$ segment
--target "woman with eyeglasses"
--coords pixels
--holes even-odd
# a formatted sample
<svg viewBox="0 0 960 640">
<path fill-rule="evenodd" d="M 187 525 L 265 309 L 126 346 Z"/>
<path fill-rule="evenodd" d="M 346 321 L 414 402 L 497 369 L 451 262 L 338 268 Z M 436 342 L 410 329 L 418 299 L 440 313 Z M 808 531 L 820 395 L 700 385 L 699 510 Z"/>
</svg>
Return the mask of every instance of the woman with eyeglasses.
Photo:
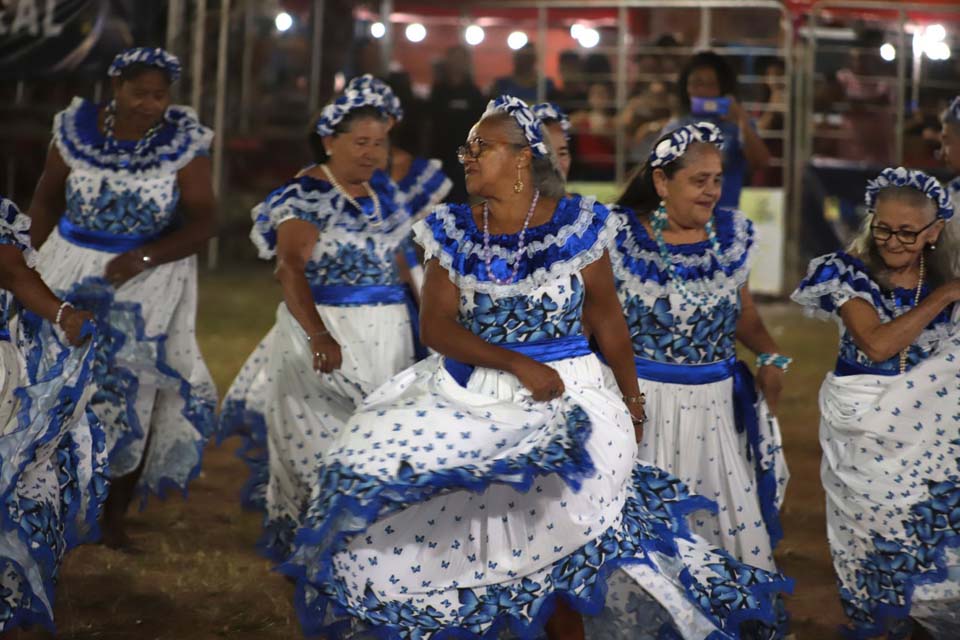
<svg viewBox="0 0 960 640">
<path fill-rule="evenodd" d="M 242 498 L 246 506 L 266 509 L 263 535 L 258 546 L 267 556 L 280 562 L 286 558 L 316 479 L 316 468 L 352 413 L 374 389 L 415 361 L 416 313 L 408 287 L 400 281 L 396 258 L 398 246 L 409 235 L 413 216 L 391 183 L 374 184 L 370 179 L 387 151 L 388 117 L 381 95 L 363 88 L 346 92 L 325 107 L 317 124 L 325 155 L 320 162 L 278 188 L 251 211 L 255 224 L 250 236 L 263 259 L 276 259 L 276 276 L 284 293 L 275 324 L 242 368 L 227 394 L 221 416 L 222 430 L 243 437 L 242 455 L 251 463 L 251 475 Z"/>
<path fill-rule="evenodd" d="M 911 618 L 922 626 L 913 637 L 960 638 L 960 509 L 960 442 L 957 438 L 958 407 L 956 314 L 960 297 L 959 247 L 943 232 L 955 212 L 945 191 L 935 179 L 919 171 L 891 167 L 867 185 L 866 202 L 869 212 L 862 231 L 847 250 L 816 258 L 792 298 L 812 314 L 839 322 L 840 346 L 836 369 L 827 375 L 820 392 L 820 440 L 823 453 L 821 477 L 827 498 L 827 531 L 844 609 L 857 637 L 901 637 L 909 632 Z"/>
<path fill-rule="evenodd" d="M 634 462 L 644 414 L 632 365 L 629 337 L 616 297 L 607 249 L 618 227 L 615 218 L 592 198 L 566 195 L 554 152 L 537 116 L 517 97 L 504 96 L 492 101 L 459 152 L 469 193 L 483 200 L 476 205 L 440 205 L 413 230 L 427 257 L 421 324 L 424 342 L 438 353 L 399 374 L 370 395 L 330 445 L 324 457 L 295 550 L 282 570 L 297 579 L 296 607 L 306 634 L 339 637 L 340 631 L 386 638 L 492 638 L 507 630 L 522 638 L 559 640 L 655 638 L 671 622 L 683 637 L 738 637 L 740 622 L 771 615 L 762 595 L 783 586 L 781 576 L 743 565 L 688 534 L 684 514 L 703 505 L 674 478 L 658 469 Z M 581 331 L 586 321 L 620 384 L 617 392 L 605 387 L 601 365 Z M 604 609 L 615 597 L 630 605 Z"/>
<path fill-rule="evenodd" d="M 116 55 L 109 69 L 114 98 L 101 105 L 78 98 L 54 118 L 53 141 L 28 214 L 32 220 L 31 236 L 38 251 L 38 270 L 51 287 L 77 307 L 95 312 L 100 329 L 93 344 L 98 356 L 95 378 L 99 388 L 92 403 L 107 435 L 112 483 L 104 515 L 104 543 L 115 548 L 131 548 L 125 528 L 125 514 L 134 497 L 185 490 L 200 471 L 203 449 L 214 429 L 217 392 L 196 340 L 197 276 L 196 255 L 216 232 L 216 204 L 212 187 L 209 152 L 214 133 L 199 123 L 192 108 L 171 104 L 170 87 L 179 78 L 181 67 L 178 58 L 159 48 L 134 48 Z"/>
<path fill-rule="evenodd" d="M 102 428 L 86 412 L 94 388 L 91 378 L 95 355 L 88 342 L 93 329 L 91 313 L 78 310 L 54 295 L 33 268 L 36 258 L 29 239 L 30 222 L 10 200 L 0 197 L 0 400 L 0 504 L 4 505 L 0 525 L 0 635 L 7 638 L 14 629 L 39 625 L 53 629 L 53 606 L 58 570 L 66 552 L 78 544 L 91 541 L 97 534 L 97 520 L 107 490 L 107 461 Z"/>
</svg>

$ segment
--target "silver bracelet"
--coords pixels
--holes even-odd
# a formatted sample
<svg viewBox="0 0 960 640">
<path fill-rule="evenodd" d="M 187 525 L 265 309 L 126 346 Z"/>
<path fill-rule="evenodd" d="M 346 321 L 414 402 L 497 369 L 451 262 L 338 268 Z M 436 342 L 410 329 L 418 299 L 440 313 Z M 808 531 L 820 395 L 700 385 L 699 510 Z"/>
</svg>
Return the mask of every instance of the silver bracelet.
<svg viewBox="0 0 960 640">
<path fill-rule="evenodd" d="M 56 314 L 55 319 L 55 326 L 60 327 L 63 313 L 66 308 L 72 306 L 69 302 L 63 301 L 60 305 Z"/>
</svg>

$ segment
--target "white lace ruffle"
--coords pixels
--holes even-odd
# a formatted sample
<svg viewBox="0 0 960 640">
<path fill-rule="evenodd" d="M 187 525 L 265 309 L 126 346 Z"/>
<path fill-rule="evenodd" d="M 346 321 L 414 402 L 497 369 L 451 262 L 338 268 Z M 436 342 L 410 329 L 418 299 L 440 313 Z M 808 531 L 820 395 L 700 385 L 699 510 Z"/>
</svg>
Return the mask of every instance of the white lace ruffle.
<svg viewBox="0 0 960 640">
<path fill-rule="evenodd" d="M 830 254 L 811 261 L 807 276 L 813 274 L 821 265 L 829 263 L 836 267 L 839 271 L 836 277 L 829 280 L 797 289 L 791 295 L 791 300 L 802 306 L 805 316 L 818 319 L 837 322 L 841 329 L 846 330 L 839 312 L 841 306 L 852 299 L 862 299 L 872 306 L 876 304 L 874 294 L 879 295 L 884 303 L 884 310 L 887 316 L 896 318 L 909 311 L 912 307 L 898 308 L 888 297 L 883 295 L 881 288 L 868 274 L 856 266 L 842 261 Z M 955 335 L 957 327 L 953 321 L 947 321 L 925 329 L 912 343 L 926 350 Z M 839 295 L 835 312 L 828 312 L 820 306 L 821 297 Z M 856 278 L 869 281 L 871 289 L 860 291 L 849 283 Z"/>
<path fill-rule="evenodd" d="M 11 201 L 0 198 L 0 236 L 11 238 L 15 244 L 20 249 L 28 267 L 34 268 L 36 264 L 36 253 L 32 247 L 29 233 L 31 225 L 31 219 L 26 215 L 18 210 Z M 11 215 L 11 208 L 15 213 Z"/>
<path fill-rule="evenodd" d="M 196 113 L 191 107 L 180 105 L 171 105 L 165 118 L 177 127 L 176 133 L 167 144 L 149 148 L 148 156 L 139 158 L 135 164 L 142 167 L 122 168 L 119 163 L 120 155 L 83 141 L 77 126 L 77 114 L 87 101 L 75 96 L 70 105 L 54 117 L 53 132 L 53 141 L 65 162 L 72 169 L 84 169 L 96 171 L 122 171 L 146 178 L 158 177 L 181 170 L 200 154 L 209 151 L 214 135 L 213 130 L 200 124 Z M 82 156 L 72 152 L 69 144 L 81 150 Z"/>
<path fill-rule="evenodd" d="M 725 290 L 736 292 L 747 283 L 755 259 L 758 234 L 744 213 L 733 210 L 733 240 L 717 258 L 722 268 L 715 268 L 713 257 L 717 254 L 710 248 L 696 255 L 670 254 L 675 265 L 714 271 L 711 277 L 684 281 L 683 285 L 686 290 L 696 294 L 715 293 Z M 620 257 L 614 254 L 612 258 L 614 274 L 631 291 L 646 297 L 660 297 L 681 293 L 670 279 L 662 285 L 655 280 L 643 279 L 627 269 Z M 669 267 L 658 251 L 648 249 L 642 246 L 630 231 L 629 214 L 616 205 L 611 205 L 611 213 L 622 220 L 621 224 L 628 232 L 622 246 L 611 249 L 633 259 L 641 259 L 653 265 L 661 272 L 666 272 Z M 741 265 L 728 274 L 726 269 L 739 261 Z"/>
<path fill-rule="evenodd" d="M 425 221 L 419 221 L 413 226 L 414 240 L 424 249 L 425 260 L 436 259 L 446 271 L 450 280 L 462 290 L 470 290 L 501 297 L 506 296 L 529 295 L 550 282 L 579 272 L 603 256 L 611 247 L 622 224 L 622 219 L 610 213 L 598 235 L 597 240 L 589 247 L 566 259 L 556 261 L 546 267 L 539 268 L 522 280 L 509 284 L 498 284 L 492 281 L 483 281 L 471 274 L 461 274 L 453 267 L 454 257 L 442 249 Z M 580 236 L 594 223 L 596 198 L 584 196 L 581 200 L 579 213 L 576 220 L 562 227 L 554 234 L 548 234 L 543 239 L 530 242 L 524 249 L 524 256 L 530 257 L 551 247 L 565 245 L 572 236 Z M 463 230 L 456 226 L 456 218 L 447 205 L 438 205 L 433 211 L 442 222 L 444 234 L 458 243 L 460 254 L 473 254 L 482 260 L 483 247 L 481 242 L 476 242 Z M 511 259 L 513 254 L 509 249 L 491 244 L 493 254 L 505 259 Z"/>
<path fill-rule="evenodd" d="M 304 219 L 296 214 L 295 210 L 313 213 L 315 220 L 309 220 L 323 232 L 328 228 L 330 220 L 337 220 L 343 212 L 347 202 L 334 188 L 324 192 L 306 189 L 298 182 L 293 182 L 277 195 L 272 195 L 251 209 L 253 226 L 250 232 L 250 239 L 256 248 L 261 259 L 270 260 L 276 256 L 276 246 L 271 247 L 267 239 L 268 235 L 276 232 L 283 223 L 293 219 Z M 387 218 L 382 229 L 373 228 L 368 225 L 366 230 L 356 233 L 371 238 L 379 246 L 394 250 L 409 236 L 413 222 L 405 208 L 401 205 Z M 274 207 L 272 203 L 280 199 L 284 201 L 279 205 Z"/>
</svg>

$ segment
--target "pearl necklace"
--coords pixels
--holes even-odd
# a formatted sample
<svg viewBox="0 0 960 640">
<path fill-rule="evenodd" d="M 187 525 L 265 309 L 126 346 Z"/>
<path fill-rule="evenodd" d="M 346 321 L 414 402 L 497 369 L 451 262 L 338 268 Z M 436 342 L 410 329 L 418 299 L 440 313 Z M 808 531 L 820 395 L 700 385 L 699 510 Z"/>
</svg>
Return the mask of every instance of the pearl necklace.
<svg viewBox="0 0 960 640">
<path fill-rule="evenodd" d="M 489 210 L 486 200 L 483 204 L 483 248 L 486 271 L 490 278 L 498 285 L 508 284 L 514 282 L 518 274 L 520 265 L 520 258 L 524 251 L 525 245 L 525 236 L 540 196 L 539 190 L 535 190 L 531 205 L 524 221 L 520 234 L 517 251 L 508 263 L 513 262 L 512 274 L 508 279 L 502 280 L 493 274 L 491 266 L 493 254 L 490 244 L 489 221 Z"/>
<path fill-rule="evenodd" d="M 914 294 L 913 309 L 919 304 L 923 282 L 925 277 L 925 265 L 924 254 L 921 252 L 918 280 Z M 899 370 L 902 375 L 906 371 L 910 346 L 908 346 L 899 353 Z M 899 300 L 896 305 L 899 307 Z"/>
<path fill-rule="evenodd" d="M 107 146 L 123 152 L 115 136 L 116 110 L 116 104 L 115 100 L 111 100 L 106 107 L 106 111 L 103 122 L 104 136 L 107 142 Z M 133 150 L 133 155 L 140 155 L 150 144 L 162 128 L 164 123 L 162 119 L 161 121 L 151 127 L 136 143 Z"/>
<path fill-rule="evenodd" d="M 326 164 L 321 164 L 320 166 L 330 183 L 341 196 L 351 205 L 361 212 L 374 229 L 380 229 L 383 224 L 383 218 L 380 203 L 376 193 L 366 180 L 361 184 L 367 192 L 373 203 L 374 210 L 372 216 L 366 214 L 364 210 L 357 201 L 346 191 L 333 174 Z"/>
<path fill-rule="evenodd" d="M 668 225 L 668 215 L 665 207 L 662 203 L 652 216 L 651 224 L 654 234 L 654 238 L 658 246 L 659 255 L 666 266 L 669 278 L 684 300 L 694 306 L 712 308 L 727 298 L 726 294 L 713 293 L 709 291 L 699 294 L 695 294 L 686 287 L 682 278 L 678 276 L 673 258 L 663 237 L 663 231 Z M 705 227 L 714 256 L 719 264 L 722 251 L 714 229 L 713 217 L 707 223 Z"/>
</svg>

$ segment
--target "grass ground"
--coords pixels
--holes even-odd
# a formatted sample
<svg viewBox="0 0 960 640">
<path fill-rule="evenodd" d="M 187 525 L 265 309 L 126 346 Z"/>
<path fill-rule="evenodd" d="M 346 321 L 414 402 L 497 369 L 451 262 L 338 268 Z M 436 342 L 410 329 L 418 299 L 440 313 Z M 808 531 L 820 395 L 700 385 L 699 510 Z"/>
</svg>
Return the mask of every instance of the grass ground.
<svg viewBox="0 0 960 640">
<path fill-rule="evenodd" d="M 133 557 L 98 546 L 86 546 L 71 553 L 62 569 L 56 603 L 57 637 L 65 640 L 136 639 L 164 640 L 233 638 L 238 639 L 278 640 L 301 637 L 292 605 L 293 587 L 258 556 L 253 546 L 260 532 L 260 516 L 240 510 L 238 496 L 246 474 L 244 465 L 232 455 L 238 443 L 229 439 L 221 447 L 208 446 L 202 475 L 191 485 L 189 500 L 174 496 L 164 501 L 152 500 L 145 510 L 131 517 L 131 535 L 147 554 Z M 797 580 L 795 594 L 788 602 L 797 638 L 807 640 L 839 638 L 836 629 L 842 620 L 825 537 L 823 494 L 818 475 L 820 452 L 817 440 L 817 390 L 836 352 L 836 328 L 804 318 L 789 304 L 764 305 L 762 313 L 785 353 L 796 356 L 780 410 L 786 452 L 792 474 L 783 517 L 785 536 L 777 550 L 783 572 Z M 248 354 L 271 325 L 279 293 L 267 269 L 247 269 L 202 276 L 198 338 L 222 395 Z M 47 640 L 53 636 L 44 632 L 20 633 L 22 640 Z"/>
</svg>

